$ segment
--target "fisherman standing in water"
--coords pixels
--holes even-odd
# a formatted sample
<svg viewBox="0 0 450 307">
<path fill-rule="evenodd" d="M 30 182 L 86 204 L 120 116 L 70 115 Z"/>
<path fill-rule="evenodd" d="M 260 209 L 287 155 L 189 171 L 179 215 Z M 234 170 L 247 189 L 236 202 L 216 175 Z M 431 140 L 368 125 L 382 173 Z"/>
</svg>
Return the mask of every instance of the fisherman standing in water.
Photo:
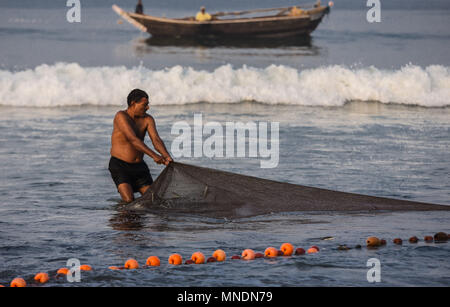
<svg viewBox="0 0 450 307">
<path fill-rule="evenodd" d="M 146 113 L 149 108 L 148 94 L 140 89 L 134 89 L 127 97 L 128 109 L 117 112 L 114 119 L 114 123 L 111 141 L 111 158 L 109 164 L 109 170 L 123 201 L 128 202 L 134 201 L 134 193 L 137 192 L 144 194 L 153 182 L 150 172 L 147 165 L 143 159 L 144 154 L 150 156 L 156 163 L 168 165 L 172 160 L 166 148 L 164 143 L 159 136 L 156 127 L 153 117 Z M 157 154 L 144 143 L 145 134 L 148 133 L 154 147 L 161 155 Z"/>
<path fill-rule="evenodd" d="M 143 14 L 143 5 L 141 0 L 139 0 L 137 5 L 136 6 L 135 13 L 138 14 Z"/>
</svg>

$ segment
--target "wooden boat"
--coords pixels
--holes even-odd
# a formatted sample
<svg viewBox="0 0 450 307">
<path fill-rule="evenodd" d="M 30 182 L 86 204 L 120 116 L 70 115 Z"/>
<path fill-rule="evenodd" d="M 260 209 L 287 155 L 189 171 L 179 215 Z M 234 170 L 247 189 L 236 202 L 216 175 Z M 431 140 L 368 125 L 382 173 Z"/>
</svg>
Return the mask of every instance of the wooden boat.
<svg viewBox="0 0 450 307">
<path fill-rule="evenodd" d="M 112 9 L 123 18 L 142 31 L 150 33 L 154 37 L 215 37 L 284 37 L 304 35 L 308 35 L 317 28 L 322 19 L 330 10 L 330 6 L 324 6 L 317 4 L 308 6 L 299 6 L 303 11 L 302 15 L 292 16 L 289 13 L 292 7 L 275 8 L 233 12 L 219 12 L 211 15 L 213 20 L 198 22 L 194 17 L 178 18 L 172 18 L 156 17 L 148 15 L 126 12 L 114 4 Z M 238 16 L 259 13 L 276 12 L 268 16 L 231 18 L 225 19 L 220 19 L 220 17 L 229 16 Z"/>
</svg>

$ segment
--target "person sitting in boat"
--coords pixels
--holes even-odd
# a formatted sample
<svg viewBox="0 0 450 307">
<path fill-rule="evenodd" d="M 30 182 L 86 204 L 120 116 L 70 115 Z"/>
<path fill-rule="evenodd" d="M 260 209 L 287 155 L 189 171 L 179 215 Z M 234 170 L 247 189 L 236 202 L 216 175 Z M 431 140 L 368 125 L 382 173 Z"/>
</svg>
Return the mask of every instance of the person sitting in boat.
<svg viewBox="0 0 450 307">
<path fill-rule="evenodd" d="M 143 7 L 142 0 L 138 0 L 138 3 L 136 7 L 135 12 L 137 14 L 143 14 Z"/>
<path fill-rule="evenodd" d="M 288 16 L 299 16 L 303 14 L 305 12 L 300 8 L 295 7 L 297 6 L 293 6 L 289 12 Z"/>
<path fill-rule="evenodd" d="M 209 14 L 205 12 L 205 8 L 203 5 L 200 9 L 200 12 L 198 12 L 195 18 L 196 21 L 210 21 L 212 18 L 213 17 Z"/>
</svg>

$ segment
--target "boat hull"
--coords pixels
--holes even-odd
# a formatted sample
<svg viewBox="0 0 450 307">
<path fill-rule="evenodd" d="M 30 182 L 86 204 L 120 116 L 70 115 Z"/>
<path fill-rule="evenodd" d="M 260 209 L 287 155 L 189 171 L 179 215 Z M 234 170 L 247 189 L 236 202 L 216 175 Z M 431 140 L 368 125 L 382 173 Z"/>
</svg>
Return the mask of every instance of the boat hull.
<svg viewBox="0 0 450 307">
<path fill-rule="evenodd" d="M 216 20 L 204 22 L 200 22 L 183 19 L 176 19 L 153 17 L 153 16 L 128 13 L 128 16 L 141 25 L 154 37 L 206 37 L 210 36 L 215 37 L 253 37 L 257 38 L 284 37 L 308 35 L 315 30 L 322 20 L 325 14 L 329 11 L 329 7 L 322 7 L 310 11 L 308 15 L 298 16 L 279 16 L 248 18 Z"/>
</svg>

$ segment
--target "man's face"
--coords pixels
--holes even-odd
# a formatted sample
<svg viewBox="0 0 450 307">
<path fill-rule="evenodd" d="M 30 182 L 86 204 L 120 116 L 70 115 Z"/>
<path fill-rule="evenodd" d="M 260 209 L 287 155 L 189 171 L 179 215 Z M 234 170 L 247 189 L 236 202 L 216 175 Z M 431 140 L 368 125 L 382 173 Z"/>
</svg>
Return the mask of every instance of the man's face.
<svg viewBox="0 0 450 307">
<path fill-rule="evenodd" d="M 148 99 L 144 97 L 145 98 L 140 98 L 142 99 L 138 102 L 135 102 L 135 114 L 139 116 L 144 116 L 146 112 L 149 108 L 149 103 Z"/>
</svg>

